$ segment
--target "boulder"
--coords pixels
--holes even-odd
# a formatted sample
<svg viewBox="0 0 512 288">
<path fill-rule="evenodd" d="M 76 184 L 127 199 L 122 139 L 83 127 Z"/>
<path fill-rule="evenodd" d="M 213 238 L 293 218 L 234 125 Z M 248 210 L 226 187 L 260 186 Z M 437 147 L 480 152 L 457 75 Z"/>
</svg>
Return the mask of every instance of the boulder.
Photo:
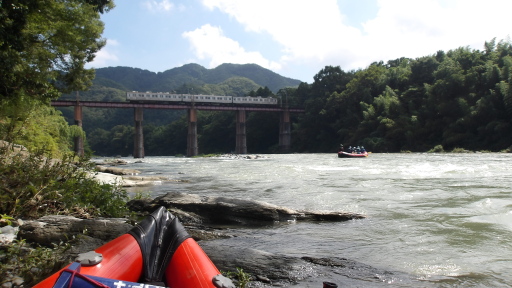
<svg viewBox="0 0 512 288">
<path fill-rule="evenodd" d="M 221 197 L 202 196 L 194 194 L 188 194 L 177 192 L 171 192 L 156 198 L 151 203 L 144 203 L 145 209 L 147 211 L 156 206 L 164 206 L 170 209 L 178 209 L 182 211 L 194 213 L 198 217 L 197 222 L 212 224 L 266 225 L 278 222 L 295 221 L 299 220 L 310 221 L 344 221 L 365 218 L 365 216 L 360 214 L 345 212 L 331 212 L 299 211 L 275 205 L 260 201 Z"/>
<path fill-rule="evenodd" d="M 53 243 L 59 243 L 62 241 L 67 241 L 77 235 L 85 234 L 91 237 L 105 241 L 109 241 L 129 231 L 133 226 L 127 223 L 125 219 L 116 218 L 100 219 L 80 219 L 72 216 L 58 215 L 48 215 L 33 221 L 25 221 L 20 227 L 18 234 L 18 238 L 25 239 L 30 242 L 33 242 L 49 246 Z"/>
<path fill-rule="evenodd" d="M 381 269 L 356 261 L 334 256 L 322 258 L 305 256 L 299 257 L 272 253 L 250 248 L 231 247 L 220 241 L 199 242 L 203 249 L 220 271 L 237 271 L 238 267 L 243 267 L 243 271 L 251 275 L 253 283 L 251 287 L 322 287 L 323 282 L 337 283 L 340 287 L 388 287 L 392 286 L 409 287 L 436 287 L 429 283 L 425 283 L 406 273 Z M 271 286 L 267 286 L 266 283 L 271 284 Z M 259 285 L 253 282 L 260 282 Z"/>
<path fill-rule="evenodd" d="M 294 210 L 259 201 L 247 200 L 223 197 L 217 197 L 201 196 L 193 194 L 188 194 L 176 192 L 170 192 L 165 195 L 155 198 L 153 204 L 164 206 L 168 208 L 177 208 L 184 211 L 192 212 L 201 217 L 203 223 L 218 224 L 257 224 L 270 223 L 282 221 L 293 221 L 301 214 Z"/>
<path fill-rule="evenodd" d="M 137 175 L 141 173 L 139 170 L 114 167 L 100 166 L 96 166 L 96 170 L 99 172 L 106 173 L 108 173 L 116 175 Z"/>
</svg>

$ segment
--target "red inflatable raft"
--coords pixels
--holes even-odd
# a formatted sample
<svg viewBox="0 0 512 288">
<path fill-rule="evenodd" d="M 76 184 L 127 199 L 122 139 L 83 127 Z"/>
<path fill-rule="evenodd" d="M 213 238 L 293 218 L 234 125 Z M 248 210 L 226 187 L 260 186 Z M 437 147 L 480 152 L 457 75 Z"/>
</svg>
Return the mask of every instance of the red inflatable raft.
<svg viewBox="0 0 512 288">
<path fill-rule="evenodd" d="M 79 288 L 100 287 L 146 288 L 163 286 L 174 288 L 213 288 L 217 287 L 234 288 L 232 281 L 222 275 L 202 249 L 190 236 L 175 216 L 168 212 L 164 207 L 160 207 L 129 232 L 92 251 L 80 255 L 76 261 L 34 286 L 36 288 L 81 287 Z"/>
<path fill-rule="evenodd" d="M 338 158 L 361 158 L 368 157 L 368 152 L 365 151 L 364 153 L 350 153 L 341 151 L 339 152 L 338 153 Z"/>
</svg>

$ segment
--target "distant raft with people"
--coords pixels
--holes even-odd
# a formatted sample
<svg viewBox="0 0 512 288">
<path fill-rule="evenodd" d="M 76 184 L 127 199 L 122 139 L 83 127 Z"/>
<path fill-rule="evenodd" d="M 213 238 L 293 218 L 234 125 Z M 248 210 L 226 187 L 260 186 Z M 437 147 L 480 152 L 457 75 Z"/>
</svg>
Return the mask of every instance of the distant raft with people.
<svg viewBox="0 0 512 288">
<path fill-rule="evenodd" d="M 360 153 L 351 153 L 345 152 L 341 151 L 343 152 L 338 152 L 338 158 L 353 158 L 368 157 L 368 152 Z"/>
<path fill-rule="evenodd" d="M 338 152 L 338 158 L 355 158 L 368 157 L 368 153 L 364 147 L 365 146 L 360 146 L 354 147 L 350 146 L 345 150 L 344 146 L 341 143 Z"/>
</svg>

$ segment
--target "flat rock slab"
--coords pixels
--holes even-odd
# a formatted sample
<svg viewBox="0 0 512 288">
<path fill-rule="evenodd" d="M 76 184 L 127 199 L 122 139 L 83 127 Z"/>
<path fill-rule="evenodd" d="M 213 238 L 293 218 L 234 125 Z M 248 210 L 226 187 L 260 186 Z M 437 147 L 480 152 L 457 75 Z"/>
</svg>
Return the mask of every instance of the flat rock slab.
<svg viewBox="0 0 512 288">
<path fill-rule="evenodd" d="M 200 245 L 220 271 L 237 271 L 237 268 L 242 267 L 244 272 L 250 274 L 253 282 L 250 287 L 322 287 L 323 282 L 335 283 L 340 287 L 437 287 L 431 283 L 421 281 L 406 273 L 381 269 L 356 261 L 340 257 L 319 258 L 311 257 L 296 257 L 271 253 L 255 249 L 225 246 L 221 241 L 201 241 Z"/>
<path fill-rule="evenodd" d="M 26 239 L 28 241 L 38 243 L 42 245 L 51 246 L 52 243 L 58 243 L 61 241 L 67 241 L 76 235 L 84 234 L 105 241 L 109 241 L 129 231 L 133 226 L 127 223 L 125 219 L 118 218 L 100 219 L 80 219 L 72 216 L 58 215 L 49 215 L 40 218 L 35 221 L 24 221 L 24 223 L 20 228 L 18 234 L 18 238 Z"/>
<path fill-rule="evenodd" d="M 114 167 L 100 166 L 96 166 L 96 170 L 99 172 L 106 173 L 108 173 L 116 175 L 139 175 L 141 172 L 138 170 L 133 169 L 129 169 Z"/>
<path fill-rule="evenodd" d="M 170 192 L 162 196 L 155 198 L 153 201 L 135 205 L 140 207 L 145 206 L 144 210 L 150 211 L 158 206 L 163 206 L 171 210 L 176 209 L 183 211 L 192 213 L 200 218 L 197 222 L 209 224 L 228 225 L 238 224 L 241 225 L 268 225 L 274 223 L 290 221 L 343 221 L 366 218 L 361 214 L 346 212 L 330 212 L 300 211 L 260 201 L 221 197 L 202 196 L 194 194 L 188 194 L 177 192 Z"/>
</svg>

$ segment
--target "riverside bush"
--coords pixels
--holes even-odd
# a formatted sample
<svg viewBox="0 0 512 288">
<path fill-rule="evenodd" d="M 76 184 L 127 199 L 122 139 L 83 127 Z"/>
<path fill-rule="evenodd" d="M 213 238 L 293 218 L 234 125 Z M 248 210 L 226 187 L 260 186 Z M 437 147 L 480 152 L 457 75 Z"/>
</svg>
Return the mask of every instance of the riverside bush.
<svg viewBox="0 0 512 288">
<path fill-rule="evenodd" d="M 427 152 L 430 153 L 440 153 L 445 152 L 443 146 L 441 145 L 437 145 L 432 149 Z"/>
<path fill-rule="evenodd" d="M 92 177 L 94 173 L 94 165 L 86 158 L 80 158 L 76 160 L 73 154 L 64 155 L 60 160 L 51 159 L 51 155 L 46 155 L 43 150 L 33 153 L 16 153 L 4 146 L 0 151 L 0 214 L 21 218 L 34 218 L 49 214 L 72 214 L 83 217 L 92 216 L 121 217 L 127 213 L 126 202 L 128 198 L 127 192 L 119 185 L 106 184 L 100 183 Z"/>
<path fill-rule="evenodd" d="M 8 246 L 2 247 L 6 250 L 0 251 L 0 284 L 4 281 L 9 281 L 11 277 L 15 275 L 23 278 L 24 282 L 22 287 L 31 287 L 39 282 L 49 275 L 57 271 L 66 264 L 65 259 L 61 258 L 62 252 L 69 249 L 72 246 L 68 243 L 60 243 L 52 248 L 39 246 L 34 248 L 30 247 L 24 240 L 16 240 Z"/>
</svg>

